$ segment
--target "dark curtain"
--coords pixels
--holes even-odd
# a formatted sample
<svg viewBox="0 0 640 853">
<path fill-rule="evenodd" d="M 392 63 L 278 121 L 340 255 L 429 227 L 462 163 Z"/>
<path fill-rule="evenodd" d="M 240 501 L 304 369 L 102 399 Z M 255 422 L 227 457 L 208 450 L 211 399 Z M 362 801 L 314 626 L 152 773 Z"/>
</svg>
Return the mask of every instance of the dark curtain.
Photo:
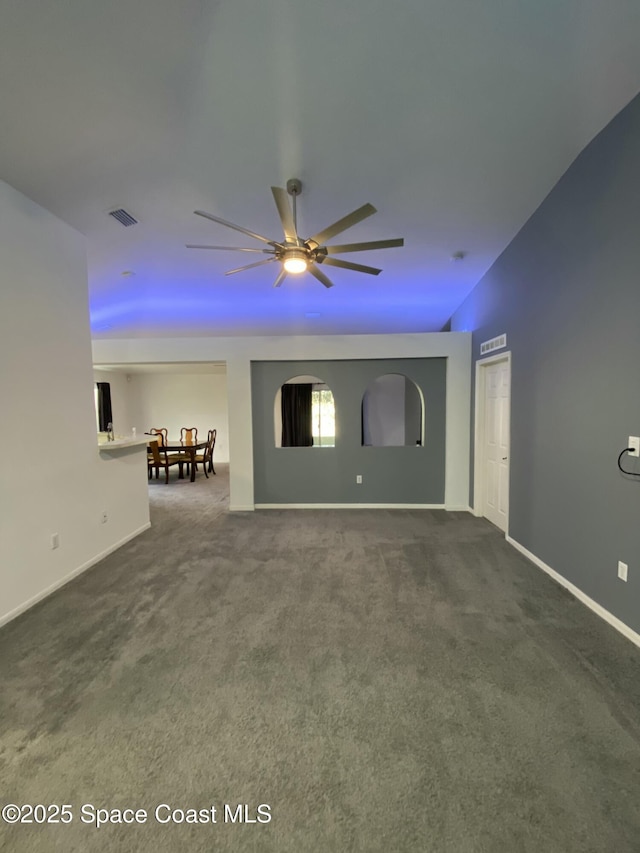
<svg viewBox="0 0 640 853">
<path fill-rule="evenodd" d="M 284 384 L 281 389 L 282 433 L 282 447 L 303 446 L 313 446 L 312 427 L 312 384 L 292 384 Z"/>
<path fill-rule="evenodd" d="M 98 409 L 99 431 L 104 433 L 108 428 L 108 424 L 113 423 L 110 388 L 110 384 L 106 382 L 97 382 L 96 384 L 98 391 Z"/>
</svg>

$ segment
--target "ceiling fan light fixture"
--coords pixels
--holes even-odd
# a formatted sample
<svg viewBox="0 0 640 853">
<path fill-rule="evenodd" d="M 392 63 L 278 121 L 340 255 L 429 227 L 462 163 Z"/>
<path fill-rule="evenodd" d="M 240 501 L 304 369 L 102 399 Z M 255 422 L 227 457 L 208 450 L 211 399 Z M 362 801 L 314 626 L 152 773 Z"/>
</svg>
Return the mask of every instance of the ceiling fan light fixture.
<svg viewBox="0 0 640 853">
<path fill-rule="evenodd" d="M 291 249 L 287 251 L 283 264 L 285 270 L 291 274 L 298 274 L 306 271 L 308 267 L 308 259 L 306 253 L 302 250 Z"/>
<path fill-rule="evenodd" d="M 275 288 L 280 287 L 288 274 L 299 275 L 307 271 L 326 288 L 333 288 L 333 283 L 318 265 L 322 264 L 377 276 L 383 270 L 368 265 L 358 264 L 332 256 L 336 254 L 382 249 L 404 246 L 404 239 L 398 238 L 327 246 L 326 241 L 348 229 L 375 213 L 376 209 L 368 202 L 307 239 L 301 239 L 298 233 L 296 213 L 296 199 L 302 188 L 301 182 L 297 179 L 289 179 L 286 188 L 271 186 L 272 193 L 284 233 L 284 240 L 273 240 L 243 227 L 201 210 L 193 211 L 198 215 L 244 234 L 265 244 L 269 247 L 260 249 L 247 247 L 187 244 L 187 248 L 264 253 L 271 257 L 227 271 L 226 276 L 277 261 L 281 263 L 282 267 L 274 283 Z M 292 197 L 291 203 L 287 195 Z"/>
</svg>

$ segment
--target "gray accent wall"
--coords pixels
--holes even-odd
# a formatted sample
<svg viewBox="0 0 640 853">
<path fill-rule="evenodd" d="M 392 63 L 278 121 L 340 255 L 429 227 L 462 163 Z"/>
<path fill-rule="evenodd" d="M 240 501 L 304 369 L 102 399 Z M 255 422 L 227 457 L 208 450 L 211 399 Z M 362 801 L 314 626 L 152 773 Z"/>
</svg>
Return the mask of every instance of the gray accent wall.
<svg viewBox="0 0 640 853">
<path fill-rule="evenodd" d="M 446 358 L 415 359 L 328 360 L 324 361 L 261 361 L 251 363 L 255 503 L 376 503 L 443 504 L 445 488 L 445 446 Z M 364 392 L 372 379 L 387 373 L 404 373 L 420 387 L 425 399 L 426 439 L 424 447 L 361 447 L 361 403 Z M 324 380 L 333 392 L 336 411 L 336 443 L 334 448 L 276 448 L 274 433 L 274 401 L 277 390 L 285 381 L 298 374 L 314 374 Z M 362 485 L 355 484 L 357 474 L 362 474 Z"/>
<path fill-rule="evenodd" d="M 473 331 L 473 361 L 478 360 L 480 343 L 506 331 L 512 363 L 509 535 L 635 631 L 640 633 L 640 478 L 625 477 L 617 468 L 616 459 L 630 435 L 640 435 L 640 100 L 639 95 L 587 146 L 450 321 L 452 331 Z M 629 563 L 628 583 L 617 580 L 617 560 Z M 626 459 L 627 468 L 640 473 L 639 461 Z"/>
</svg>

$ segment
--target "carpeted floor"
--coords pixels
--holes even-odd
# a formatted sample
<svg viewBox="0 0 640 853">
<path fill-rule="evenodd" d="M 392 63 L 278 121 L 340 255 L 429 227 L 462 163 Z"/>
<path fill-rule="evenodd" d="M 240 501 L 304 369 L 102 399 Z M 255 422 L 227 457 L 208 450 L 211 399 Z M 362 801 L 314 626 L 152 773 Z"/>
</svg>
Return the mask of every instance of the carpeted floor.
<svg viewBox="0 0 640 853">
<path fill-rule="evenodd" d="M 59 851 L 296 851 L 432 851 L 436 853 L 637 853 L 640 847 L 640 651 L 520 556 L 489 523 L 466 514 L 440 511 L 326 510 L 228 513 L 228 470 L 219 464 L 217 477 L 150 486 L 153 528 L 0 631 L 0 771 L 2 804 L 70 804 L 71 823 L 0 825 L 0 849 L 33 853 Z M 146 823 L 94 825 L 90 808 L 145 809 Z M 176 823 L 183 817 L 209 822 Z"/>
</svg>

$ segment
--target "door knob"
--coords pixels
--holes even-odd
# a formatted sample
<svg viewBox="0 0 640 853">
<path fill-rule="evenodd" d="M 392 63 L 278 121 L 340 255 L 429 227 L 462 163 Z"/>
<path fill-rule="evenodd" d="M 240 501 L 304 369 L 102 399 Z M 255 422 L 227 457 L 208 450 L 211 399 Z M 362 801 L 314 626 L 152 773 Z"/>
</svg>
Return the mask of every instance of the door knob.
<svg viewBox="0 0 640 853">
<path fill-rule="evenodd" d="M 502 461 L 506 461 L 508 457 L 504 457 L 503 456 Z"/>
</svg>

